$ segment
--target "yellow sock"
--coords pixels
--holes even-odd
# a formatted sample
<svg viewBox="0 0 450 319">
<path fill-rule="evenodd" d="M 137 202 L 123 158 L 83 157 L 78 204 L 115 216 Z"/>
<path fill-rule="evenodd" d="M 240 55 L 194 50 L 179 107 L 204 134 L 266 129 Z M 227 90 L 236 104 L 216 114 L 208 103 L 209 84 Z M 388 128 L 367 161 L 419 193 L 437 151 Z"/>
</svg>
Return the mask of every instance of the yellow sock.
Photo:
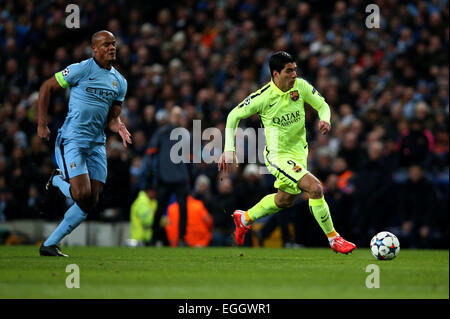
<svg viewBox="0 0 450 319">
<path fill-rule="evenodd" d="M 319 199 L 315 199 L 309 198 L 309 207 L 311 212 L 319 224 L 323 231 L 327 236 L 329 238 L 336 237 L 334 236 L 338 235 L 334 228 L 332 220 L 330 213 L 329 208 L 323 196 Z"/>
<path fill-rule="evenodd" d="M 246 221 L 250 220 L 250 222 L 255 221 L 265 216 L 271 215 L 281 210 L 275 203 L 275 199 L 276 193 L 275 193 L 264 196 L 258 203 L 248 210 L 248 215 L 249 219 Z"/>
</svg>

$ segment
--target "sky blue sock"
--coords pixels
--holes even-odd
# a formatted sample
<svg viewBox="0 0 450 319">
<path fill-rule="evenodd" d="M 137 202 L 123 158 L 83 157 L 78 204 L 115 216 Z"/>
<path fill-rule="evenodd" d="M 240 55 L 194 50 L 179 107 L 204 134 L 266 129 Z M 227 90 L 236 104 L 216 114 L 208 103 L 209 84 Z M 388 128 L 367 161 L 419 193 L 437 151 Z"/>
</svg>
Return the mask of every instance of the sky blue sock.
<svg viewBox="0 0 450 319">
<path fill-rule="evenodd" d="M 70 191 L 70 183 L 66 182 L 61 175 L 55 175 L 52 180 L 52 184 L 60 189 L 63 194 L 68 198 L 72 199 L 72 197 Z"/>
<path fill-rule="evenodd" d="M 57 245 L 61 239 L 72 232 L 87 216 L 75 202 L 66 212 L 62 221 L 44 243 L 43 245 L 46 246 Z"/>
</svg>

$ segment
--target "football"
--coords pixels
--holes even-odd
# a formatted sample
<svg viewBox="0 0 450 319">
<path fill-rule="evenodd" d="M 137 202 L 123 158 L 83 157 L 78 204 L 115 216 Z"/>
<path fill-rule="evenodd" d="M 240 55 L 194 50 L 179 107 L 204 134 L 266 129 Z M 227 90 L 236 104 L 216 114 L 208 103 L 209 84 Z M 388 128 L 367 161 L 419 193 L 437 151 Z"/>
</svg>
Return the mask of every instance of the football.
<svg viewBox="0 0 450 319">
<path fill-rule="evenodd" d="M 400 244 L 398 239 L 395 235 L 387 231 L 383 231 L 376 234 L 372 239 L 370 243 L 370 248 L 372 253 L 374 257 L 380 260 L 391 260 L 395 258 L 399 254 L 400 248 Z"/>
</svg>

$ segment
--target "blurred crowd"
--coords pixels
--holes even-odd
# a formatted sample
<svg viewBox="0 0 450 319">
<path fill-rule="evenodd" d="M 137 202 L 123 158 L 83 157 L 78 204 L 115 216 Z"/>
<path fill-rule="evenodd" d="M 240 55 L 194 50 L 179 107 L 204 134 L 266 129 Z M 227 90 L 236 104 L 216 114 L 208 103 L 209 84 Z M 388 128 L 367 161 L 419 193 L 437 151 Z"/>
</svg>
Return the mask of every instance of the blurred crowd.
<svg viewBox="0 0 450 319">
<path fill-rule="evenodd" d="M 91 57 L 90 36 L 98 30 L 107 29 L 116 36 L 118 47 L 116 67 L 128 80 L 128 92 L 122 108 L 122 118 L 132 135 L 133 144 L 124 150 L 118 136 L 107 131 L 108 176 L 98 209 L 87 218 L 101 220 L 129 220 L 131 204 L 146 186 L 142 168 L 149 142 L 157 128 L 167 123 L 170 110 L 177 105 L 183 109 L 183 127 L 192 131 L 193 120 L 201 120 L 202 130 L 213 126 L 223 132 L 229 111 L 253 91 L 270 81 L 268 59 L 273 52 L 283 50 L 296 56 L 299 75 L 309 81 L 324 96 L 332 110 L 332 132 L 325 136 L 318 134 L 316 111 L 306 105 L 307 139 L 310 145 L 309 170 L 322 181 L 336 229 L 353 242 L 366 246 L 375 232 L 391 229 L 399 237 L 403 247 L 448 247 L 449 151 L 448 119 L 449 105 L 449 12 L 448 1 L 430 0 L 405 2 L 397 0 L 371 1 L 380 7 L 380 28 L 366 28 L 366 7 L 370 2 L 354 0 L 336 2 L 280 0 L 165 1 L 135 1 L 79 0 L 80 29 L 69 29 L 65 26 L 67 1 L 59 0 L 49 1 L 8 0 L 0 2 L 0 221 L 39 217 L 39 202 L 54 165 L 53 151 L 56 134 L 67 113 L 68 91 L 61 90 L 53 96 L 49 109 L 50 142 L 44 142 L 36 135 L 38 90 L 42 82 L 68 65 Z M 272 175 L 259 174 L 258 165 L 243 163 L 228 176 L 218 175 L 217 164 L 189 164 L 191 196 L 203 202 L 213 220 L 211 245 L 230 245 L 234 226 L 230 215 L 236 209 L 249 209 L 266 194 L 274 192 Z M 283 243 L 286 247 L 327 245 L 319 228 L 309 213 L 306 202 L 299 199 L 294 207 L 264 220 L 264 226 L 248 238 L 247 245 L 257 245 L 252 237 L 263 243 L 277 225 L 281 226 Z M 63 198 L 59 198 L 59 205 L 49 219 L 60 219 L 67 204 Z M 255 116 L 241 122 L 241 127 L 259 127 L 259 119 Z"/>
</svg>

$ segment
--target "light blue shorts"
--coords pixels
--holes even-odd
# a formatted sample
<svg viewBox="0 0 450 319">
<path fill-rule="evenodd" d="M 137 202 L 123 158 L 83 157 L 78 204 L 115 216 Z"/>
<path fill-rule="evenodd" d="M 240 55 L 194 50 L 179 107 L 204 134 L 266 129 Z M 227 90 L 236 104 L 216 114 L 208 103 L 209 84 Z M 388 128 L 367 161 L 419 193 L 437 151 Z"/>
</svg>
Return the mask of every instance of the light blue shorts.
<svg viewBox="0 0 450 319">
<path fill-rule="evenodd" d="M 106 182 L 107 172 L 107 161 L 105 145 L 101 143 L 91 143 L 83 141 L 69 140 L 62 138 L 61 133 L 59 132 L 56 139 L 55 148 L 55 159 L 59 168 L 63 173 L 65 179 L 69 179 L 84 174 L 88 174 L 91 180 L 98 180 L 104 184 Z"/>
</svg>

